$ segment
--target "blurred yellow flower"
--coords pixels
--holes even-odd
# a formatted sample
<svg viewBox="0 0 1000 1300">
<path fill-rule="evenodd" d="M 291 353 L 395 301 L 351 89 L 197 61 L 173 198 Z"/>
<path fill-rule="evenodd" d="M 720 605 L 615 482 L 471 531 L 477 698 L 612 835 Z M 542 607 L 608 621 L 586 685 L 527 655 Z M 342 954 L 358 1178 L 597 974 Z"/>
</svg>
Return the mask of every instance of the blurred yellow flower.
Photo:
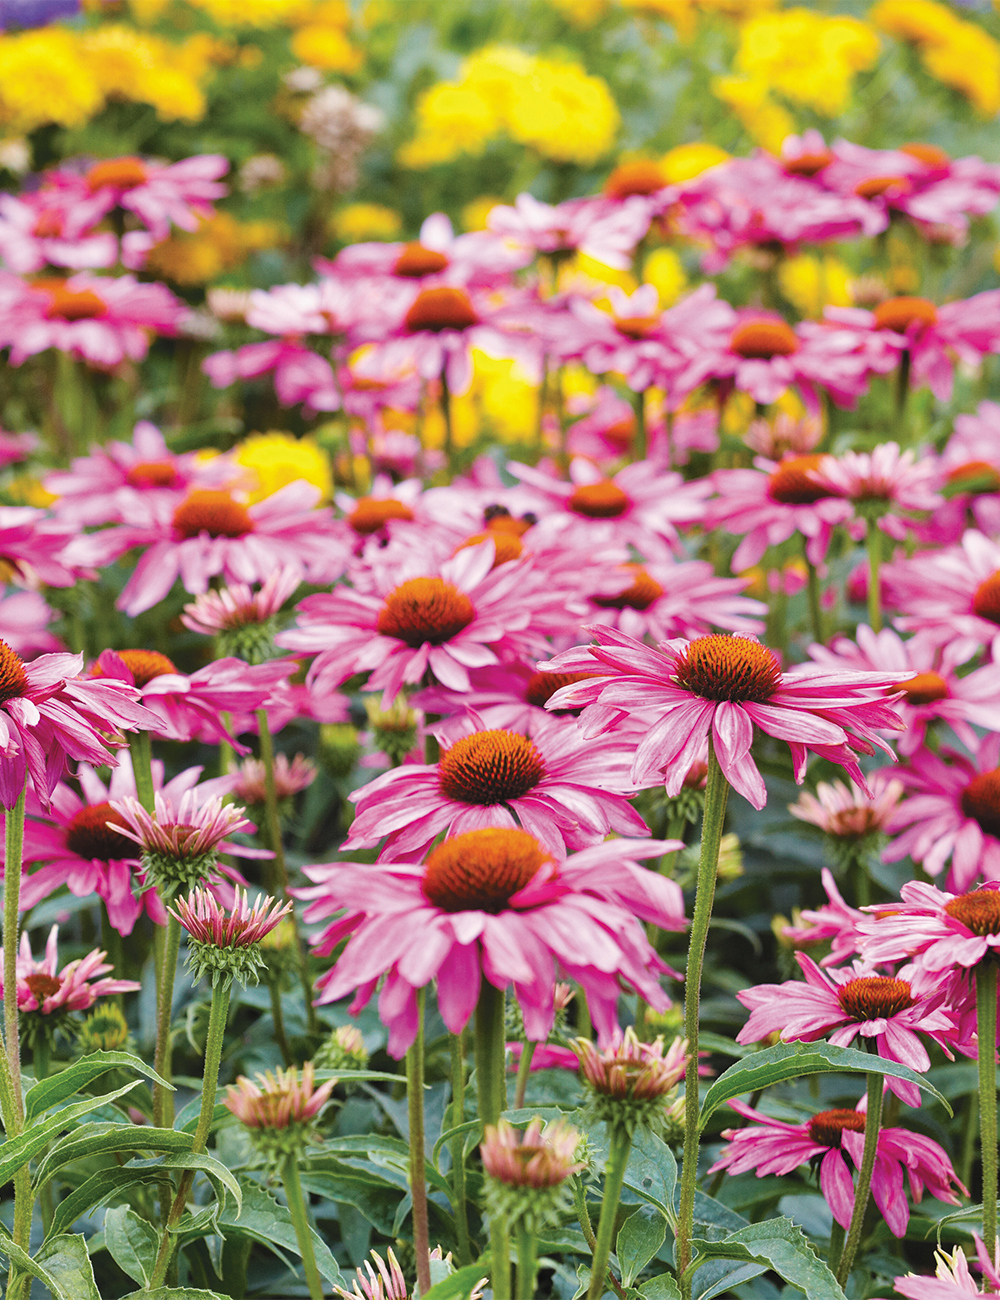
<svg viewBox="0 0 1000 1300">
<path fill-rule="evenodd" d="M 851 271 L 841 260 L 833 256 L 819 257 L 804 254 L 780 261 L 778 275 L 781 291 L 803 316 L 820 318 L 824 305 L 851 306 L 852 302 L 849 286 Z"/>
<path fill-rule="evenodd" d="M 659 163 L 669 184 L 677 184 L 692 179 L 710 167 L 727 160 L 730 155 L 726 151 L 711 143 L 701 141 L 677 146 L 664 154 Z"/>
<path fill-rule="evenodd" d="M 204 284 L 223 272 L 241 265 L 251 252 L 277 246 L 283 241 L 284 229 L 279 223 L 263 220 L 240 223 L 227 212 L 217 212 L 210 218 L 202 219 L 197 231 L 190 233 L 178 231 L 152 249 L 146 267 L 155 275 L 186 285 Z"/>
<path fill-rule="evenodd" d="M 555 161 L 589 164 L 598 161 L 611 147 L 620 123 L 618 109 L 605 82 L 571 62 L 529 54 L 513 47 L 495 46 L 478 51 L 464 61 L 457 81 L 440 83 L 423 92 L 416 104 L 417 133 L 399 152 L 400 161 L 411 168 L 425 168 L 467 154 L 481 154 L 490 140 L 503 134 Z"/>
<path fill-rule="evenodd" d="M 92 71 L 81 56 L 76 35 L 63 28 L 52 27 L 10 36 L 0 36 L 0 124 L 13 131 L 27 133 L 48 122 L 71 128 L 81 126 L 103 107 L 104 97 Z"/>
<path fill-rule="evenodd" d="M 538 389 L 515 360 L 493 358 L 474 348 L 472 354 L 474 371 L 472 383 L 467 393 L 452 400 L 452 420 L 454 444 L 459 447 L 469 447 L 481 437 L 488 436 L 508 445 L 533 441 L 536 433 L 538 413 Z M 427 410 L 423 428 L 424 441 L 429 447 L 444 446 L 444 426 L 439 407 L 435 404 Z"/>
<path fill-rule="evenodd" d="M 343 30 L 335 26 L 317 23 L 304 26 L 294 33 L 291 43 L 292 52 L 301 63 L 328 71 L 343 73 L 354 73 L 360 68 L 364 60 L 363 52 L 351 44 Z"/>
<path fill-rule="evenodd" d="M 288 24 L 304 12 L 303 0 L 187 0 L 190 5 L 206 14 L 213 22 L 222 27 L 254 27 L 269 28 Z M 132 0 L 133 9 L 139 4 L 148 5 L 151 0 Z M 167 0 L 167 7 L 173 1 Z"/>
<path fill-rule="evenodd" d="M 548 0 L 552 7 L 562 14 L 574 27 L 585 30 L 595 25 L 604 15 L 610 7 L 610 0 Z"/>
<path fill-rule="evenodd" d="M 199 81 L 209 71 L 214 45 L 211 39 L 195 38 L 188 48 L 183 45 L 173 46 L 167 41 L 120 24 L 106 24 L 81 34 L 79 41 L 81 54 L 106 98 L 118 98 L 151 104 L 163 120 L 197 121 L 205 114 L 206 102 Z"/>
<path fill-rule="evenodd" d="M 881 49 L 878 37 L 868 24 L 846 16 L 828 16 L 811 9 L 794 8 L 757 15 L 742 26 L 734 69 L 753 79 L 758 79 L 793 102 L 803 104 L 827 116 L 833 116 L 843 111 L 849 103 L 854 75 L 873 66 Z"/>
<path fill-rule="evenodd" d="M 1000 44 L 978 24 L 960 18 L 948 7 L 933 0 L 882 0 L 870 11 L 869 18 L 881 31 L 916 45 L 927 71 L 965 96 L 983 116 L 993 116 L 1000 112 Z"/>
<path fill-rule="evenodd" d="M 631 294 L 638 286 L 638 281 L 630 271 L 611 267 L 579 251 L 559 265 L 557 276 L 557 290 L 564 293 L 571 292 L 587 294 L 607 285 L 616 285 Z"/>
<path fill-rule="evenodd" d="M 468 232 L 487 229 L 487 217 L 491 210 L 504 201 L 500 198 L 486 195 L 475 199 L 464 205 L 461 214 L 461 221 L 463 229 Z"/>
<path fill-rule="evenodd" d="M 644 280 L 654 285 L 658 291 L 661 306 L 665 308 L 673 304 L 677 300 L 687 284 L 687 279 L 681 259 L 673 249 L 668 247 L 660 247 L 652 251 L 647 258 L 644 267 Z"/>
<path fill-rule="evenodd" d="M 343 206 L 331 216 L 329 223 L 330 232 L 341 242 L 348 243 L 369 240 L 391 240 L 397 238 L 402 229 L 402 220 L 397 212 L 387 207 L 372 203 L 358 202 Z"/>
<path fill-rule="evenodd" d="M 795 123 L 788 111 L 770 98 L 767 83 L 761 79 L 732 76 L 712 78 L 711 93 L 731 107 L 753 141 L 774 153 L 779 152 L 783 139 L 794 131 Z"/>
<path fill-rule="evenodd" d="M 258 484 L 250 494 L 251 503 L 270 495 L 291 482 L 303 479 L 321 489 L 325 500 L 332 494 L 332 474 L 328 457 L 312 438 L 307 437 L 298 439 L 289 432 L 271 431 L 250 435 L 234 449 L 234 460 L 255 475 Z"/>
<path fill-rule="evenodd" d="M 618 0 L 622 7 L 633 12 L 662 18 L 674 25 L 679 39 L 686 42 L 694 36 L 697 24 L 697 15 L 693 0 Z"/>
<path fill-rule="evenodd" d="M 4 487 L 5 496 L 13 503 L 35 507 L 47 508 L 58 498 L 44 487 L 39 479 L 33 475 L 27 474 L 18 474 L 9 480 Z"/>
</svg>

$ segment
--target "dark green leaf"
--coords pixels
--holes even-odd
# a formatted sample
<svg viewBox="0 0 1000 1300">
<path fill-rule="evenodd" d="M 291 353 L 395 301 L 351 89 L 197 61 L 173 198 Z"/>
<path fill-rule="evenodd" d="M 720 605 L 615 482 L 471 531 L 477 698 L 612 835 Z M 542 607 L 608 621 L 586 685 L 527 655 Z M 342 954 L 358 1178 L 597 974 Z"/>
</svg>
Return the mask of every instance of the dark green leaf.
<svg viewBox="0 0 1000 1300">
<path fill-rule="evenodd" d="M 248 1180 L 240 1180 L 243 1199 L 241 1213 L 237 1217 L 229 1207 L 218 1217 L 219 1230 L 227 1237 L 237 1235 L 245 1237 L 273 1250 L 279 1246 L 297 1256 L 301 1253 L 288 1207 L 279 1204 L 264 1188 Z M 318 1269 L 325 1280 L 335 1286 L 346 1286 L 335 1259 L 326 1243 L 316 1231 L 312 1230 L 313 1245 Z"/>
<path fill-rule="evenodd" d="M 55 1143 L 42 1160 L 36 1172 L 35 1183 L 36 1193 L 54 1172 L 75 1160 L 100 1154 L 140 1151 L 167 1152 L 182 1152 L 190 1149 L 192 1139 L 190 1135 L 171 1130 L 134 1125 L 110 1123 L 89 1123 L 81 1126 Z"/>
<path fill-rule="evenodd" d="M 160 1287 L 152 1290 L 144 1289 L 130 1293 L 122 1300 L 228 1300 L 226 1296 L 221 1296 L 217 1292 L 185 1287 L 180 1288 Z"/>
<path fill-rule="evenodd" d="M 621 1281 L 624 1286 L 629 1287 L 663 1245 L 666 1232 L 666 1221 L 663 1214 L 655 1208 L 645 1206 L 629 1216 L 619 1231 L 615 1248 L 621 1270 Z"/>
<path fill-rule="evenodd" d="M 650 1300 L 681 1300 L 681 1294 L 679 1286 L 674 1276 L 669 1273 L 663 1273 L 647 1280 L 638 1289 L 640 1294 Z"/>
<path fill-rule="evenodd" d="M 64 1235 L 51 1238 L 43 1244 L 36 1255 L 35 1260 L 62 1288 L 66 1295 L 75 1300 L 100 1300 L 85 1239 L 83 1235 Z"/>
<path fill-rule="evenodd" d="M 844 1300 L 844 1293 L 825 1262 L 820 1259 L 799 1227 L 788 1218 L 778 1218 L 747 1226 L 720 1241 L 692 1240 L 692 1250 L 703 1259 L 726 1259 L 766 1266 L 812 1300 Z"/>
<path fill-rule="evenodd" d="M 951 1115 L 951 1108 L 942 1094 L 921 1075 L 901 1064 L 852 1048 L 837 1047 L 823 1041 L 812 1043 L 783 1043 L 751 1054 L 727 1069 L 710 1087 L 702 1104 L 700 1127 L 704 1127 L 711 1115 L 727 1100 L 791 1079 L 811 1074 L 844 1072 L 887 1075 L 914 1083 L 940 1101 Z"/>
<path fill-rule="evenodd" d="M 478 1283 L 489 1276 L 489 1259 L 481 1259 L 478 1263 L 458 1269 L 447 1278 L 431 1287 L 422 1300 L 459 1300 L 470 1295 Z"/>
<path fill-rule="evenodd" d="M 102 1052 L 92 1053 L 59 1072 L 34 1084 L 25 1095 L 26 1125 L 30 1126 L 37 1117 L 80 1091 L 109 1070 L 120 1068 L 139 1073 L 173 1090 L 172 1086 L 158 1076 L 154 1070 L 139 1058 L 127 1052 Z"/>
<path fill-rule="evenodd" d="M 106 1248 L 120 1268 L 138 1284 L 148 1286 L 152 1278 L 159 1245 L 159 1235 L 153 1225 L 141 1217 L 128 1207 L 118 1206 L 108 1210 L 105 1216 L 104 1229 Z"/>
<path fill-rule="evenodd" d="M 442 1148 L 458 1135 L 465 1133 L 469 1133 L 482 1128 L 482 1120 L 474 1119 L 445 1130 L 437 1140 L 434 1145 L 431 1157 L 431 1162 L 437 1169 L 439 1155 Z"/>
</svg>

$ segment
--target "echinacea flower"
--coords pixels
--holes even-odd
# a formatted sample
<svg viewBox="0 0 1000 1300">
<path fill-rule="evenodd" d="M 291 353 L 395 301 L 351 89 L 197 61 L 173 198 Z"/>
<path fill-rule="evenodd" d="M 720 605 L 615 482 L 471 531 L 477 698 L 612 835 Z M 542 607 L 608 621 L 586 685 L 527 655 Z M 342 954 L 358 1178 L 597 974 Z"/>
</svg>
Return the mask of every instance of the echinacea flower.
<svg viewBox="0 0 1000 1300">
<path fill-rule="evenodd" d="M 115 765 L 114 750 L 125 746 L 121 730 L 150 730 L 156 721 L 140 703 L 137 688 L 112 679 L 82 679 L 83 655 L 45 654 L 27 664 L 7 644 L 0 640 L 0 806 L 9 810 L 15 805 L 29 775 L 36 793 L 44 806 L 71 759 L 86 761 L 96 766 Z"/>
<path fill-rule="evenodd" d="M 188 932 L 188 963 L 196 979 L 210 973 L 214 985 L 220 980 L 239 979 L 244 985 L 257 982 L 258 971 L 266 964 L 257 947 L 292 910 L 292 902 L 283 904 L 259 894 L 251 908 L 248 904 L 247 892 L 238 889 L 228 914 L 209 890 L 196 887 L 187 898 L 178 898 L 168 913 Z"/>
<path fill-rule="evenodd" d="M 633 252 L 650 225 L 650 206 L 638 195 L 613 204 L 598 198 L 569 199 L 555 206 L 542 202 L 529 193 L 523 192 L 517 195 L 513 206 L 498 204 L 491 208 L 486 220 L 489 230 L 509 244 L 555 259 L 564 258 L 572 252 L 578 251 L 602 264 L 626 271 L 631 264 Z"/>
<path fill-rule="evenodd" d="M 988 537 L 1000 535 L 1000 405 L 991 401 L 982 401 L 974 413 L 963 413 L 955 416 L 954 431 L 942 451 L 938 463 L 946 500 L 934 513 L 928 524 L 920 531 L 919 536 L 929 544 L 946 545 L 960 542 L 970 513 L 975 527 Z"/>
<path fill-rule="evenodd" d="M 44 958 L 33 958 L 28 932 L 22 931 L 16 965 L 18 1009 L 22 1012 L 36 1012 L 45 1016 L 88 1010 L 99 997 L 117 993 L 137 991 L 141 986 L 136 981 L 107 978 L 113 967 L 105 963 L 106 953 L 96 949 L 85 957 L 71 962 L 60 970 L 58 955 L 58 925 L 53 925 L 48 936 Z M 2 977 L 0 973 L 0 999 L 3 995 Z M 2 967 L 2 948 L 0 948 L 0 967 Z"/>
<path fill-rule="evenodd" d="M 247 583 L 238 583 L 215 590 L 205 591 L 192 603 L 185 606 L 180 618 L 185 627 L 202 635 L 217 638 L 222 654 L 234 655 L 253 664 L 260 663 L 274 655 L 274 637 L 278 624 L 277 615 L 301 583 L 301 572 L 295 567 L 282 567 L 272 572 L 255 592 Z"/>
<path fill-rule="evenodd" d="M 557 1119 L 544 1125 L 541 1119 L 533 1119 L 525 1129 L 519 1129 L 501 1117 L 496 1125 L 486 1125 L 480 1150 L 485 1176 L 485 1206 L 491 1222 L 500 1221 L 532 1234 L 557 1224 L 571 1203 L 572 1195 L 568 1180 L 587 1165 L 574 1159 L 582 1135 L 564 1120 Z"/>
<path fill-rule="evenodd" d="M 96 161 L 82 177 L 64 170 L 48 174 L 53 184 L 88 192 L 106 213 L 117 206 L 133 214 L 157 240 L 166 239 L 172 226 L 191 232 L 197 230 L 200 218 L 212 216 L 213 201 L 226 195 L 228 187 L 219 180 L 229 169 L 228 158 L 219 154 L 193 155 L 172 164 L 131 156 Z"/>
<path fill-rule="evenodd" d="M 775 655 L 752 636 L 712 634 L 689 641 L 674 638 L 653 648 L 610 628 L 589 627 L 598 644 L 567 651 L 539 667 L 555 671 L 588 672 L 596 675 L 560 689 L 549 698 L 548 709 L 585 706 L 579 724 L 586 738 L 617 729 L 631 713 L 654 718 L 635 751 L 631 777 L 637 787 L 663 782 L 667 794 L 674 798 L 680 791 L 690 767 L 710 737 L 725 779 L 758 809 L 766 805 L 767 791 L 751 754 L 755 728 L 790 744 L 796 782 L 803 782 L 808 749 L 843 767 L 862 788 L 869 789 L 853 751 L 872 752 L 875 745 L 891 753 L 877 730 L 899 728 L 899 719 L 884 698 L 885 688 L 898 682 L 897 674 L 846 672 L 810 667 L 784 674 Z"/>
<path fill-rule="evenodd" d="M 291 760 L 282 752 L 274 756 L 273 773 L 276 797 L 279 802 L 289 799 L 312 784 L 316 777 L 317 771 L 315 764 L 301 754 L 296 754 Z M 235 775 L 234 794 L 244 805 L 263 805 L 266 800 L 266 778 L 265 765 L 261 760 L 251 757 L 243 760 Z"/>
<path fill-rule="evenodd" d="M 833 839 L 852 844 L 872 839 L 885 832 L 903 794 L 904 787 L 898 779 L 888 779 L 884 769 L 872 774 L 870 785 L 874 793 L 871 797 L 854 785 L 838 781 L 818 783 L 815 796 L 807 791 L 802 793 L 796 803 L 789 806 L 789 812 L 798 819 L 815 825 Z"/>
<path fill-rule="evenodd" d="M 749 1123 L 744 1128 L 725 1130 L 722 1134 L 729 1144 L 709 1173 L 724 1170 L 734 1175 L 754 1171 L 759 1178 L 769 1174 L 783 1175 L 818 1158 L 820 1187 L 837 1223 L 847 1230 L 854 1208 L 855 1191 L 848 1159 L 860 1169 L 867 1116 L 859 1110 L 837 1109 L 820 1112 L 800 1125 L 777 1120 L 735 1100 L 729 1105 Z M 872 1197 L 894 1236 L 901 1237 L 906 1233 L 910 1212 L 904 1187 L 904 1169 L 914 1201 L 920 1202 L 925 1188 L 937 1199 L 952 1205 L 959 1204 L 958 1191 L 966 1192 L 942 1146 L 923 1134 L 897 1127 L 880 1128 L 871 1189 Z"/>
<path fill-rule="evenodd" d="M 856 517 L 862 522 L 876 522 L 880 529 L 897 540 L 904 540 L 914 521 L 912 516 L 928 513 L 943 503 L 938 490 L 940 475 L 934 456 L 924 454 L 919 457 L 913 448 L 901 451 L 896 442 L 878 444 L 871 452 L 848 451 L 837 457 L 829 455 L 821 456 L 810 476 L 830 489 L 832 494 L 852 502 Z"/>
<path fill-rule="evenodd" d="M 648 635 L 658 642 L 675 637 L 694 638 L 716 629 L 748 633 L 760 633 L 765 629 L 761 618 L 767 611 L 767 606 L 744 595 L 749 579 L 716 577 L 711 563 L 694 560 L 685 562 L 662 561 L 642 565 L 633 563 L 619 566 L 617 573 L 607 575 L 618 579 L 613 590 L 610 585 L 589 597 L 596 608 L 594 621 L 614 627 L 639 641 Z"/>
<path fill-rule="evenodd" d="M 376 1268 L 367 1260 L 358 1268 L 350 1292 L 335 1284 L 334 1291 L 343 1300 L 408 1300 L 409 1290 L 397 1258 L 390 1246 L 387 1251 L 387 1262 L 373 1249 L 370 1254 Z"/>
<path fill-rule="evenodd" d="M 56 619 L 56 613 L 38 592 L 8 588 L 0 584 L 0 637 L 27 662 L 42 654 L 56 652 L 64 649 L 61 641 L 48 627 Z"/>
<path fill-rule="evenodd" d="M 777 1032 L 781 1041 L 813 1042 L 825 1037 L 837 1047 L 849 1047 L 857 1035 L 873 1041 L 879 1056 L 905 1065 L 921 1074 L 930 1069 L 930 1059 L 919 1035 L 923 1034 L 950 1055 L 949 1046 L 958 1035 L 958 1026 L 949 1009 L 949 989 L 938 977 L 917 966 L 904 966 L 889 976 L 860 960 L 848 968 L 822 970 L 808 955 L 794 954 L 806 981 L 791 980 L 779 985 L 764 984 L 742 990 L 735 996 L 752 1013 L 736 1038 L 742 1044 L 758 1042 Z M 920 1106 L 920 1090 L 916 1084 L 887 1075 L 886 1084 L 907 1105 Z"/>
<path fill-rule="evenodd" d="M 860 941 L 857 926 L 866 919 L 865 913 L 848 905 L 837 888 L 832 872 L 824 867 L 821 873 L 822 885 L 829 901 L 815 909 L 803 909 L 798 915 L 796 925 L 782 927 L 781 936 L 794 946 L 831 942 L 831 951 L 820 962 L 821 966 L 835 965 L 853 956 L 859 951 Z"/>
<path fill-rule="evenodd" d="M 279 1130 L 310 1124 L 319 1114 L 329 1099 L 337 1080 L 331 1079 L 316 1088 L 312 1061 L 302 1065 L 301 1076 L 295 1067 L 257 1074 L 254 1082 L 242 1075 L 228 1088 L 224 1103 L 240 1122 L 252 1130 L 272 1129 Z"/>
<path fill-rule="evenodd" d="M 440 1012 L 450 1032 L 460 1033 L 475 1010 L 483 978 L 499 989 L 513 984 L 529 1041 L 545 1042 L 554 1023 L 556 978 L 572 978 L 583 990 L 601 1043 L 608 1044 L 617 1028 L 617 1003 L 622 980 L 654 1007 L 664 1011 L 669 1004 L 658 977 L 668 971 L 649 943 L 642 921 L 673 931 L 684 927 L 683 899 L 676 883 L 636 863 L 674 849 L 680 843 L 612 839 L 560 861 L 522 829 L 488 828 L 459 835 L 437 846 L 422 865 L 414 861 L 361 866 L 347 861 L 304 868 L 313 885 L 293 892 L 308 902 L 302 918 L 308 923 L 335 917 L 314 940 L 317 955 L 328 955 L 350 936 L 335 966 L 318 979 L 319 1004 L 334 1002 L 355 991 L 352 1015 L 367 1003 L 384 975 L 378 1013 L 389 1029 L 389 1051 L 399 1058 L 413 1041 L 417 1030 L 416 990 L 436 979 Z"/>
<path fill-rule="evenodd" d="M 964 970 L 974 967 L 1000 949 L 1000 882 L 992 880 L 967 893 L 955 894 L 942 891 L 931 884 L 915 881 L 905 882 L 900 891 L 902 901 L 863 909 L 870 916 L 858 926 L 863 956 L 877 964 L 916 957 L 929 971 Z"/>
<path fill-rule="evenodd" d="M 617 1031 L 610 1043 L 602 1048 L 589 1039 L 577 1038 L 572 1045 L 579 1059 L 581 1075 L 592 1095 L 596 1116 L 612 1126 L 625 1128 L 631 1133 L 637 1124 L 650 1122 L 662 1115 L 670 1095 L 684 1076 L 687 1062 L 687 1040 L 675 1038 L 665 1052 L 663 1036 L 650 1043 L 641 1042 L 630 1025 L 623 1033 Z"/>
<path fill-rule="evenodd" d="M 965 663 L 984 646 L 989 648 L 993 659 L 1000 655 L 1000 544 L 970 528 L 963 535 L 960 545 L 933 552 L 922 552 L 885 566 L 883 576 L 892 589 L 895 607 L 905 612 L 896 621 L 899 627 L 931 646 L 942 648 L 947 661 L 953 664 Z"/>
<path fill-rule="evenodd" d="M 931 1277 L 909 1273 L 894 1280 L 894 1289 L 909 1300 L 965 1300 L 965 1297 L 996 1293 L 1000 1288 L 1000 1260 L 996 1256 L 991 1260 L 982 1239 L 974 1231 L 973 1238 L 978 1262 L 984 1276 L 984 1287 L 978 1286 L 970 1271 L 967 1257 L 961 1246 L 955 1246 L 950 1254 L 943 1250 L 935 1250 L 935 1274 Z"/>
<path fill-rule="evenodd" d="M 61 588 L 73 586 L 79 578 L 94 575 L 85 573 L 66 556 L 67 548 L 71 545 L 77 531 L 74 526 L 50 517 L 43 509 L 27 506 L 0 506 L 0 566 L 24 585 L 36 587 L 42 584 Z"/>
<path fill-rule="evenodd" d="M 530 736 L 504 729 L 483 730 L 469 713 L 446 735 L 438 732 L 443 752 L 437 765 L 409 764 L 387 771 L 349 796 L 358 808 L 343 850 L 372 847 L 385 839 L 381 857 L 390 861 L 422 856 L 442 831 L 453 835 L 478 828 L 523 826 L 560 859 L 569 850 L 597 844 L 608 834 L 645 835 L 649 830 L 625 797 L 634 790 L 627 775 L 632 746 L 616 736 L 581 746 L 579 733 L 548 717 L 532 727 Z"/>
</svg>

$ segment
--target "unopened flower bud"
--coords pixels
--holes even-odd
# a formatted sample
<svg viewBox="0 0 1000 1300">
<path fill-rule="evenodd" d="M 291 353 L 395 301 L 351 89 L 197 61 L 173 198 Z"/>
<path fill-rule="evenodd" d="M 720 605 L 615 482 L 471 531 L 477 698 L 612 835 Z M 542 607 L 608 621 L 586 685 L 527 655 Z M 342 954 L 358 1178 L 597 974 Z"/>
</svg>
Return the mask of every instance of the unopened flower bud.
<svg viewBox="0 0 1000 1300">
<path fill-rule="evenodd" d="M 233 909 L 228 916 L 210 892 L 197 888 L 187 899 L 181 899 L 168 912 L 188 931 L 188 966 L 196 980 L 210 974 L 214 986 L 221 980 L 237 979 L 244 985 L 258 982 L 258 972 L 264 964 L 257 945 L 293 910 L 291 902 L 284 905 L 264 896 L 258 896 L 252 908 L 248 904 L 246 892 L 237 890 Z"/>
<path fill-rule="evenodd" d="M 319 758 L 326 769 L 334 778 L 344 778 L 350 774 L 361 752 L 357 731 L 351 724 L 322 724 L 320 728 L 320 743 Z"/>
<path fill-rule="evenodd" d="M 385 710 L 380 707 L 381 696 L 367 696 L 364 701 L 373 743 L 376 748 L 382 751 L 393 765 L 398 765 L 413 749 L 417 740 L 417 729 L 420 715 L 408 705 L 404 695 L 397 695 L 389 709 Z"/>
<path fill-rule="evenodd" d="M 498 1219 L 510 1225 L 517 1224 L 534 1234 L 556 1223 L 569 1206 L 571 1194 L 566 1180 L 586 1166 L 575 1159 L 580 1134 L 564 1121 L 556 1121 L 543 1127 L 540 1119 L 534 1119 L 524 1131 L 501 1119 L 496 1127 L 487 1126 L 480 1150 L 486 1175 L 486 1207 L 491 1219 Z"/>
<path fill-rule="evenodd" d="M 684 1075 L 687 1056 L 687 1041 L 676 1037 L 664 1053 L 664 1039 L 660 1037 L 650 1044 L 640 1042 L 631 1025 L 612 1047 L 601 1051 L 591 1040 L 579 1038 L 573 1044 L 579 1058 L 581 1072 L 591 1094 L 591 1109 L 596 1119 L 633 1133 L 641 1124 L 656 1128 L 662 1123 L 666 1099 Z"/>
<path fill-rule="evenodd" d="M 123 1013 L 116 1003 L 108 1001 L 100 1006 L 84 1019 L 77 1029 L 77 1047 L 82 1056 L 97 1051 L 114 1051 L 124 1048 L 129 1039 L 129 1029 Z"/>
<path fill-rule="evenodd" d="M 332 1070 L 352 1070 L 362 1069 L 368 1064 L 369 1052 L 365 1046 L 362 1033 L 356 1026 L 344 1025 L 334 1030 L 314 1055 L 314 1063 L 317 1068 Z"/>
<path fill-rule="evenodd" d="M 328 1101 L 336 1083 L 334 1078 L 314 1088 L 314 1070 L 312 1062 L 307 1062 L 300 1072 L 293 1067 L 257 1075 L 254 1082 L 242 1075 L 227 1090 L 225 1105 L 248 1129 L 256 1147 L 274 1164 L 291 1155 L 298 1155 L 312 1138 L 311 1125 Z"/>
</svg>

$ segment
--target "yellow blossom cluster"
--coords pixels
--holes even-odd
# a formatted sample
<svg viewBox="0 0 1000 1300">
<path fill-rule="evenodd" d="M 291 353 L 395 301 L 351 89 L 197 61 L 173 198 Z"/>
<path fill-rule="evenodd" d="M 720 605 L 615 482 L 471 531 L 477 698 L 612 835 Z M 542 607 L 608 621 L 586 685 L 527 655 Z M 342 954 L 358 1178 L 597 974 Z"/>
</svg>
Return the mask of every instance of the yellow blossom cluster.
<svg viewBox="0 0 1000 1300">
<path fill-rule="evenodd" d="M 731 108 L 752 140 L 772 152 L 778 152 L 785 137 L 794 131 L 796 124 L 786 109 L 771 98 L 767 83 L 763 79 L 731 75 L 712 78 L 711 88 L 714 95 Z"/>
<path fill-rule="evenodd" d="M 147 260 L 147 269 L 154 274 L 179 284 L 192 285 L 208 283 L 223 272 L 241 265 L 251 252 L 274 247 L 282 242 L 285 232 L 277 222 L 264 220 L 240 222 L 227 212 L 218 211 L 210 218 L 201 220 L 197 231 L 190 233 L 178 231 L 152 249 Z"/>
<path fill-rule="evenodd" d="M 414 169 L 451 161 L 462 153 L 481 154 L 491 140 L 504 135 L 554 161 L 593 164 L 611 148 L 620 123 L 619 111 L 605 82 L 571 62 L 536 55 L 508 46 L 491 46 L 477 52 L 464 61 L 457 81 L 432 85 L 419 99 L 416 108 L 417 134 L 399 153 L 401 163 Z"/>
<path fill-rule="evenodd" d="M 398 238 L 402 230 L 402 220 L 398 212 L 379 204 L 364 202 L 356 202 L 341 207 L 329 219 L 328 226 L 331 236 L 344 243 L 377 240 L 392 240 Z"/>
<path fill-rule="evenodd" d="M 778 272 L 779 285 L 786 299 L 793 304 L 802 316 L 820 318 L 825 306 L 849 306 L 853 304 L 850 290 L 851 272 L 845 263 L 835 256 L 827 255 L 821 258 L 806 253 L 794 257 L 782 259 Z"/>
<path fill-rule="evenodd" d="M 993 116 L 1000 112 L 1000 44 L 978 24 L 961 18 L 948 6 L 932 0 L 880 0 L 869 13 L 870 21 L 885 33 L 915 45 L 928 72 L 939 80 L 960 92 L 983 116 Z"/>
<path fill-rule="evenodd" d="M 332 495 L 332 472 L 328 456 L 312 437 L 297 438 L 291 433 L 280 431 L 269 432 L 252 434 L 237 445 L 233 453 L 236 462 L 251 473 L 256 481 L 248 499 L 253 502 L 269 496 L 291 482 L 303 480 L 320 488 L 326 500 Z"/>
<path fill-rule="evenodd" d="M 112 98 L 151 104 L 163 120 L 198 121 L 204 114 L 206 105 L 202 87 L 216 64 L 225 60 L 229 49 L 208 34 L 197 34 L 177 44 L 121 24 L 106 24 L 85 31 L 56 26 L 0 37 L 0 124 L 9 131 L 25 133 L 49 122 L 70 128 L 82 126 Z"/>
<path fill-rule="evenodd" d="M 699 14 L 720 14 L 737 21 L 742 21 L 776 7 L 780 0 L 617 0 L 621 7 L 639 14 L 663 18 L 674 26 L 680 39 L 687 41 L 695 35 Z"/>
</svg>

